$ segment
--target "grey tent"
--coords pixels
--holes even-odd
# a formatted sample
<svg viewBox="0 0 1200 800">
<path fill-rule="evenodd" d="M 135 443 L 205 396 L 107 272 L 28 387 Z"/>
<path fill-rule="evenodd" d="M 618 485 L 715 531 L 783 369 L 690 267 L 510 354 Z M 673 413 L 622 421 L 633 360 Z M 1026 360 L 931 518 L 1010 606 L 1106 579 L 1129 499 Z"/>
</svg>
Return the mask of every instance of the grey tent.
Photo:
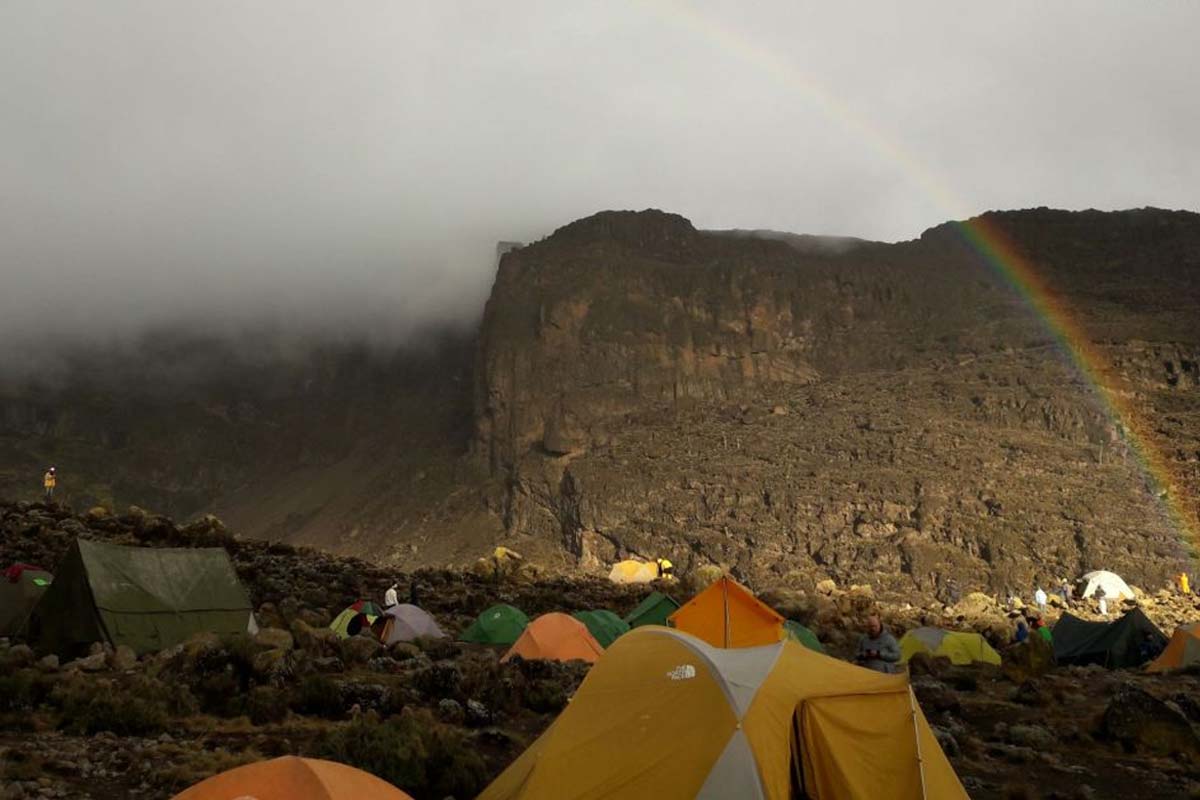
<svg viewBox="0 0 1200 800">
<path fill-rule="evenodd" d="M 1167 643 L 1167 638 L 1141 610 L 1136 608 L 1112 622 L 1095 622 L 1083 620 L 1065 612 L 1053 629 L 1053 642 L 1055 658 L 1058 663 L 1079 665 L 1096 664 L 1111 668 L 1138 666 L 1157 657 Z"/>
<path fill-rule="evenodd" d="M 401 642 L 411 641 L 419 637 L 444 638 L 445 635 L 436 622 L 429 614 L 415 605 L 401 604 L 386 609 L 383 613 L 372 625 L 380 639 L 385 645 Z"/>
<path fill-rule="evenodd" d="M 18 633 L 36 604 L 54 579 L 49 572 L 23 564 L 17 564 L 0 573 L 0 636 L 11 636 Z"/>
<path fill-rule="evenodd" d="M 155 548 L 128 547 L 78 539 L 59 566 L 55 579 L 31 613 L 27 633 L 39 646 L 55 652 L 70 653 L 98 640 L 128 646 L 139 654 L 170 647 L 201 631 L 222 634 L 246 632 L 254 626 L 250 600 L 224 548 Z"/>
</svg>

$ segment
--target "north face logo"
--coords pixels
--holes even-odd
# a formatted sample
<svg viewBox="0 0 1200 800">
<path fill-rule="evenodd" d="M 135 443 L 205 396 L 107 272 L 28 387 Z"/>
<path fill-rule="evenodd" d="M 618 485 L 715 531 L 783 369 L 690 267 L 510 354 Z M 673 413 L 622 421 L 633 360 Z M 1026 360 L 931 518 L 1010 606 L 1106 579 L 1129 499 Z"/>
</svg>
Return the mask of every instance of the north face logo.
<svg viewBox="0 0 1200 800">
<path fill-rule="evenodd" d="M 696 671 L 694 666 L 690 664 L 686 664 L 677 666 L 666 674 L 670 680 L 678 681 L 692 679 L 696 677 Z"/>
</svg>

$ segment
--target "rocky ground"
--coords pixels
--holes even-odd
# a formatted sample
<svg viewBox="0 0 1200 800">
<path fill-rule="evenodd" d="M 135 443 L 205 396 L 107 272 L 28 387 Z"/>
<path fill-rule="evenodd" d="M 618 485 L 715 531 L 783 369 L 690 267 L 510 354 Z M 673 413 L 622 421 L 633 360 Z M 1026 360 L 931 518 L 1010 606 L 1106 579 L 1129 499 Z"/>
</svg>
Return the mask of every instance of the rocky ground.
<svg viewBox="0 0 1200 800">
<path fill-rule="evenodd" d="M 617 587 L 600 580 L 549 574 L 529 564 L 497 574 L 491 569 L 398 573 L 360 561 L 282 545 L 238 540 L 212 517 L 182 527 L 140 510 L 116 516 L 99 510 L 81 516 L 37 504 L 0 504 L 0 564 L 22 561 L 53 567 L 77 536 L 151 546 L 224 546 L 251 594 L 263 630 L 256 638 L 200 635 L 181 646 L 137 659 L 131 651 L 95 646 L 92 653 L 64 664 L 14 640 L 0 644 L 0 798 L 164 798 L 203 777 L 246 761 L 290 753 L 335 758 L 374 772 L 420 798 L 472 797 L 552 721 L 586 673 L 584 666 L 534 662 L 500 665 L 498 650 L 443 641 L 382 647 L 367 636 L 337 641 L 324 627 L 339 609 L 359 596 L 379 598 L 394 579 L 403 591 L 415 583 L 419 601 L 448 632 L 458 632 L 489 604 L 508 601 L 529 613 L 604 607 L 625 613 L 648 589 Z M 1089 668 L 1048 669 L 1034 648 L 1010 656 L 1004 669 L 952 667 L 939 661 L 919 661 L 912 670 L 918 697 L 973 798 L 1200 797 L 1200 672 L 1162 676 Z M 879 608 L 896 633 L 922 623 L 974 628 L 1001 645 L 1009 636 L 1009 618 L 993 597 L 972 593 L 948 607 L 929 597 L 902 598 L 866 585 L 839 587 L 828 580 L 812 587 L 754 586 L 764 599 L 814 628 L 834 655 L 848 655 L 861 614 Z M 1200 605 L 1164 591 L 1141 596 L 1141 606 L 1168 634 L 1179 621 L 1200 619 Z M 701 570 L 670 590 L 682 601 L 707 577 Z"/>
</svg>

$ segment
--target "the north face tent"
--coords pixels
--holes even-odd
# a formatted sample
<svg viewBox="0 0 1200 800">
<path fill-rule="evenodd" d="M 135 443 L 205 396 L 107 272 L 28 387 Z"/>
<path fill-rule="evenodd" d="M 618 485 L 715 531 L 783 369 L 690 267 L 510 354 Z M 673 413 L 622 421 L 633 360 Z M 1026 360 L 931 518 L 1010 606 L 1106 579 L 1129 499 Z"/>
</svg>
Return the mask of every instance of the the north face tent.
<svg viewBox="0 0 1200 800">
<path fill-rule="evenodd" d="M 784 631 L 786 636 L 790 639 L 797 642 L 814 651 L 820 653 L 825 653 L 825 649 L 814 632 L 797 621 L 788 619 L 784 623 Z"/>
<path fill-rule="evenodd" d="M 26 564 L 16 564 L 6 569 L 0 576 L 0 636 L 11 636 L 18 633 L 41 597 L 53 580 L 51 573 Z"/>
<path fill-rule="evenodd" d="M 115 545 L 80 539 L 74 544 L 58 568 L 54 580 L 30 615 L 28 634 L 44 648 L 63 654 L 100 640 L 116 646 L 125 644 L 139 654 L 171 647 L 202 631 L 221 634 L 246 633 L 253 623 L 249 596 L 239 581 L 226 551 L 222 548 L 147 548 Z"/>
<path fill-rule="evenodd" d="M 480 800 L 572 800 L 637 797 L 677 800 L 703 798 L 782 800 L 800 796 L 825 800 L 929 799 L 958 800 L 967 796 L 926 721 L 904 675 L 883 675 L 822 655 L 789 640 L 753 648 L 719 649 L 680 631 L 645 626 L 620 638 L 591 670 L 570 703 L 548 730 L 480 795 Z"/>
<path fill-rule="evenodd" d="M 639 584 L 650 583 L 659 577 L 657 563 L 634 560 L 626 560 L 614 564 L 608 576 L 610 581 L 620 584 Z"/>
<path fill-rule="evenodd" d="M 175 795 L 171 800 L 303 800 L 307 799 L 338 800 L 412 800 L 409 795 L 371 774 L 337 762 L 291 756 L 284 756 L 275 759 L 248 764 L 213 776 Z"/>
<path fill-rule="evenodd" d="M 1001 664 L 1001 657 L 979 633 L 949 631 L 931 627 L 920 627 L 907 632 L 899 641 L 901 652 L 901 663 L 907 663 L 916 653 L 927 653 L 933 656 L 948 658 L 953 664 L 964 665 L 979 662 L 997 665 Z"/>
<path fill-rule="evenodd" d="M 365 628 L 369 628 L 382 613 L 381 609 L 371 601 L 360 599 L 346 608 L 336 616 L 328 627 L 340 637 L 347 638 L 356 635 Z"/>
<path fill-rule="evenodd" d="M 1147 665 L 1146 670 L 1152 672 L 1162 672 L 1194 665 L 1200 664 L 1200 622 L 1177 628 L 1161 654 L 1154 661 Z"/>
<path fill-rule="evenodd" d="M 415 605 L 407 604 L 400 604 L 387 609 L 371 626 L 383 644 L 388 645 L 398 642 L 410 642 L 419 637 L 436 638 L 444 638 L 445 634 L 429 614 Z"/>
<path fill-rule="evenodd" d="M 497 645 L 513 645 L 529 623 L 528 617 L 520 610 L 510 605 L 499 604 L 486 609 L 459 637 L 461 641 Z"/>
<path fill-rule="evenodd" d="M 580 611 L 574 612 L 572 616 L 583 623 L 602 647 L 607 648 L 619 637 L 630 630 L 630 626 L 612 611 L 602 610 Z"/>
<path fill-rule="evenodd" d="M 1092 597 L 1098 588 L 1103 587 L 1106 599 L 1110 601 L 1115 601 L 1121 599 L 1136 599 L 1133 591 L 1119 575 L 1108 571 L 1094 571 L 1085 574 L 1081 580 L 1085 584 L 1082 597 L 1087 598 Z"/>
<path fill-rule="evenodd" d="M 1053 644 L 1056 661 L 1060 664 L 1098 664 L 1110 668 L 1133 667 L 1147 662 L 1162 652 L 1167 643 L 1167 638 L 1141 610 L 1136 608 L 1112 622 L 1093 622 L 1080 619 L 1065 612 L 1053 629 Z"/>
<path fill-rule="evenodd" d="M 582 622 L 566 614 L 560 613 L 549 613 L 536 618 L 527 627 L 510 650 L 501 658 L 501 662 L 506 662 L 518 655 L 527 660 L 541 659 L 562 661 L 581 660 L 594 663 L 602 654 L 604 650 Z"/>
<path fill-rule="evenodd" d="M 745 587 L 728 576 L 723 576 L 671 615 L 668 622 L 671 626 L 696 636 L 715 646 L 729 648 L 748 647 L 776 642 L 783 638 L 783 617 L 758 599 Z"/>
<path fill-rule="evenodd" d="M 635 609 L 625 616 L 624 620 L 633 628 L 645 625 L 658 625 L 665 626 L 670 615 L 680 607 L 679 603 L 670 596 L 655 590 L 641 602 Z"/>
</svg>

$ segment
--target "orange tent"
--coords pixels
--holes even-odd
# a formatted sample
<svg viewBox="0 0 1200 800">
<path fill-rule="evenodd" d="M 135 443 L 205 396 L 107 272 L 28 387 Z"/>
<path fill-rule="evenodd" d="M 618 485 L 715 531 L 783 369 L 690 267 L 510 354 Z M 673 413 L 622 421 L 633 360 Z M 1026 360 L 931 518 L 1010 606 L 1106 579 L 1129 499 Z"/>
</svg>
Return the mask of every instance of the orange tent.
<svg viewBox="0 0 1200 800">
<path fill-rule="evenodd" d="M 211 777 L 174 796 L 173 800 L 225 800 L 249 798 L 256 800 L 375 800 L 413 800 L 409 795 L 373 775 L 339 763 L 322 760 L 286 756 L 270 760 L 248 764 Z"/>
<path fill-rule="evenodd" d="M 527 660 L 541 659 L 562 661 L 579 660 L 595 663 L 603 653 L 603 649 L 582 622 L 565 613 L 550 613 L 538 617 L 530 623 L 508 652 L 500 660 L 505 663 L 517 654 Z"/>
<path fill-rule="evenodd" d="M 1194 623 L 1190 625 L 1178 627 L 1160 656 L 1146 667 L 1147 671 L 1154 672 L 1162 672 L 1200 663 L 1200 623 Z"/>
<path fill-rule="evenodd" d="M 758 599 L 746 588 L 728 576 L 724 576 L 677 610 L 668 620 L 671 626 L 691 634 L 717 647 L 728 648 L 750 647 L 778 642 L 784 637 L 783 617 Z"/>
</svg>

